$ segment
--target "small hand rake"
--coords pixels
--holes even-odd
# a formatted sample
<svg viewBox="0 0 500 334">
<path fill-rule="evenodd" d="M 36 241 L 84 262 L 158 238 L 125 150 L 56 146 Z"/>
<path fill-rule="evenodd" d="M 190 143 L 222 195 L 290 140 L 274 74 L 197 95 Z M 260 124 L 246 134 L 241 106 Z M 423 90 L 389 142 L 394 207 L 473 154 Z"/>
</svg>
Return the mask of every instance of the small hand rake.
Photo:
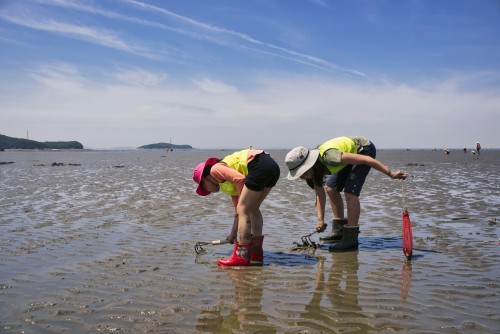
<svg viewBox="0 0 500 334">
<path fill-rule="evenodd" d="M 295 242 L 294 243 L 295 246 L 291 249 L 294 250 L 298 250 L 317 249 L 318 247 L 318 245 L 313 241 L 312 241 L 310 237 L 316 233 L 318 233 L 318 231 L 315 231 L 311 233 L 303 236 L 301 238 L 302 244 Z"/>
<path fill-rule="evenodd" d="M 194 247 L 195 249 L 196 254 L 198 255 L 206 253 L 206 251 L 203 247 L 203 246 L 212 245 L 218 245 L 225 244 L 229 243 L 229 240 L 225 239 L 223 240 L 215 240 L 208 242 L 197 242 Z"/>
</svg>

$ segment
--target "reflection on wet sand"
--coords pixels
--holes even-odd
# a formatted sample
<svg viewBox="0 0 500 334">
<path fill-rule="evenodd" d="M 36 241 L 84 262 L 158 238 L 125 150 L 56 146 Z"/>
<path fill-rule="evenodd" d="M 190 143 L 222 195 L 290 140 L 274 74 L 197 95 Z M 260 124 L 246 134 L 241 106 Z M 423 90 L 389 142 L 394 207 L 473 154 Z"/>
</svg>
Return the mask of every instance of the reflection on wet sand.
<svg viewBox="0 0 500 334">
<path fill-rule="evenodd" d="M 365 333 L 368 327 L 363 320 L 366 316 L 363 312 L 358 300 L 359 292 L 358 268 L 359 270 L 358 251 L 344 253 L 326 254 L 318 257 L 318 261 L 313 293 L 309 303 L 305 306 L 305 310 L 302 317 L 304 319 L 298 325 L 320 331 L 328 332 L 333 329 L 340 332 L 348 330 L 351 334 L 360 331 Z M 325 256 L 331 256 L 331 266 L 325 268 Z M 329 303 L 322 302 L 324 299 Z"/>
<path fill-rule="evenodd" d="M 225 316 L 220 309 L 204 309 L 198 317 L 196 329 L 203 332 L 216 333 L 233 333 L 237 332 L 250 333 L 275 333 L 277 329 L 269 323 L 268 317 L 262 310 L 262 299 L 264 291 L 265 282 L 262 278 L 263 267 L 259 266 L 255 266 L 238 270 L 234 270 L 234 268 L 219 268 L 219 271 L 231 281 L 234 288 L 234 295 L 230 297 L 234 299 L 234 307 Z"/>
<path fill-rule="evenodd" d="M 412 265 L 411 261 L 407 261 L 402 265 L 401 276 L 401 284 L 400 295 L 400 299 L 403 303 L 406 300 L 409 293 L 410 292 L 412 275 Z"/>
</svg>

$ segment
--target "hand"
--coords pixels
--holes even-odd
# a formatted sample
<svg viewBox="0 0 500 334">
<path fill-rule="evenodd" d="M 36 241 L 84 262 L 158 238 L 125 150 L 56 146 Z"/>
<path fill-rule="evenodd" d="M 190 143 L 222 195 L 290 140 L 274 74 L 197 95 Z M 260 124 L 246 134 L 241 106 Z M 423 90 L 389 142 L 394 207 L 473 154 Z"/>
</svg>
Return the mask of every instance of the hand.
<svg viewBox="0 0 500 334">
<path fill-rule="evenodd" d="M 403 179 L 403 180 L 407 178 L 408 176 L 408 174 L 402 171 L 399 170 L 394 172 L 391 171 L 390 176 L 393 179 Z"/>
<path fill-rule="evenodd" d="M 328 225 L 327 223 L 322 222 L 318 222 L 317 226 L 316 227 L 316 231 L 320 233 L 324 232 Z"/>
</svg>

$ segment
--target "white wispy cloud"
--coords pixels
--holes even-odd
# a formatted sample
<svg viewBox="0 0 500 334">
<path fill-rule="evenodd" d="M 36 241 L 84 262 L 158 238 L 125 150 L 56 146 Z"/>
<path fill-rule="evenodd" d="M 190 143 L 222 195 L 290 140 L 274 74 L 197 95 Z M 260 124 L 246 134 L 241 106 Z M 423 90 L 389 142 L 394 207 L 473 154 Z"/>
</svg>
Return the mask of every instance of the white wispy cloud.
<svg viewBox="0 0 500 334">
<path fill-rule="evenodd" d="M 106 47 L 150 58 L 160 58 L 159 54 L 144 46 L 126 40 L 122 38 L 116 33 L 108 29 L 96 27 L 79 25 L 59 21 L 52 19 L 47 19 L 38 17 L 1 12 L 0 18 L 9 22 L 15 24 L 37 30 L 45 31 L 80 40 L 100 45 Z"/>
<path fill-rule="evenodd" d="M 209 93 L 216 94 L 228 94 L 237 92 L 239 90 L 235 87 L 234 87 L 222 82 L 213 80 L 208 78 L 204 78 L 197 80 L 193 80 L 196 86 Z"/>
<path fill-rule="evenodd" d="M 258 46 L 284 53 L 280 57 L 305 64 L 314 66 L 325 70 L 334 71 L 344 71 L 359 76 L 365 76 L 365 74 L 360 71 L 339 67 L 340 66 L 315 56 L 293 50 L 259 40 L 243 33 L 217 26 L 205 23 L 173 12 L 159 7 L 134 0 L 123 0 L 123 1 L 142 9 L 162 14 L 169 17 L 197 28 L 201 29 L 206 32 L 222 34 L 238 38 L 239 40 L 247 42 L 255 46 Z M 270 52 L 267 54 L 279 56 Z"/>
<path fill-rule="evenodd" d="M 145 70 L 137 67 L 131 68 L 126 68 L 122 67 L 117 70 L 112 75 L 117 81 L 122 82 L 126 84 L 135 86 L 154 87 L 158 86 L 167 78 L 167 74 L 160 74 Z"/>
<path fill-rule="evenodd" d="M 309 66 L 331 72 L 340 72 L 359 77 L 365 77 L 364 73 L 355 69 L 345 68 L 339 65 L 312 55 L 283 47 L 254 38 L 247 34 L 199 21 L 176 13 L 160 7 L 134 0 L 122 0 L 137 8 L 162 15 L 184 25 L 184 28 L 178 25 L 171 25 L 122 14 L 77 1 L 59 0 L 32 0 L 41 4 L 66 8 L 146 26 L 157 29 L 168 30 L 195 39 L 203 40 L 237 49 L 245 49 Z M 0 17 L 13 23 L 34 29 L 57 33 L 72 38 L 78 39 L 141 56 L 156 59 L 167 57 L 168 53 L 125 39 L 115 32 L 108 29 L 88 26 L 81 26 L 69 23 L 41 18 L 32 18 L 25 16 L 0 14 Z M 175 50 L 175 54 L 183 54 L 181 50 Z"/>
<path fill-rule="evenodd" d="M 171 28 L 161 23 L 148 20 L 144 20 L 139 18 L 120 14 L 120 13 L 102 9 L 95 6 L 88 5 L 87 3 L 83 3 L 74 1 L 62 0 L 33 0 L 45 6 L 49 5 L 54 6 L 67 8 L 96 15 L 102 16 L 106 17 L 125 21 L 142 25 L 165 29 L 169 29 Z"/>
</svg>

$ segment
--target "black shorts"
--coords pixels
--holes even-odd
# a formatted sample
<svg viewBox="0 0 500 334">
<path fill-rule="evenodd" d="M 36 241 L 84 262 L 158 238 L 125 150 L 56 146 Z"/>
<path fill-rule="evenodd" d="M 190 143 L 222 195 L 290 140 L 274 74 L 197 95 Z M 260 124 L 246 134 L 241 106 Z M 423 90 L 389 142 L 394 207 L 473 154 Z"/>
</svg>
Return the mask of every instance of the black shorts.
<svg viewBox="0 0 500 334">
<path fill-rule="evenodd" d="M 265 188 L 269 188 L 274 187 L 279 179 L 280 175 L 280 170 L 279 166 L 274 159 L 272 159 L 268 153 L 262 153 L 255 156 L 253 160 L 248 164 L 248 174 L 245 181 L 245 186 L 249 189 L 253 191 L 261 191 Z"/>
</svg>

